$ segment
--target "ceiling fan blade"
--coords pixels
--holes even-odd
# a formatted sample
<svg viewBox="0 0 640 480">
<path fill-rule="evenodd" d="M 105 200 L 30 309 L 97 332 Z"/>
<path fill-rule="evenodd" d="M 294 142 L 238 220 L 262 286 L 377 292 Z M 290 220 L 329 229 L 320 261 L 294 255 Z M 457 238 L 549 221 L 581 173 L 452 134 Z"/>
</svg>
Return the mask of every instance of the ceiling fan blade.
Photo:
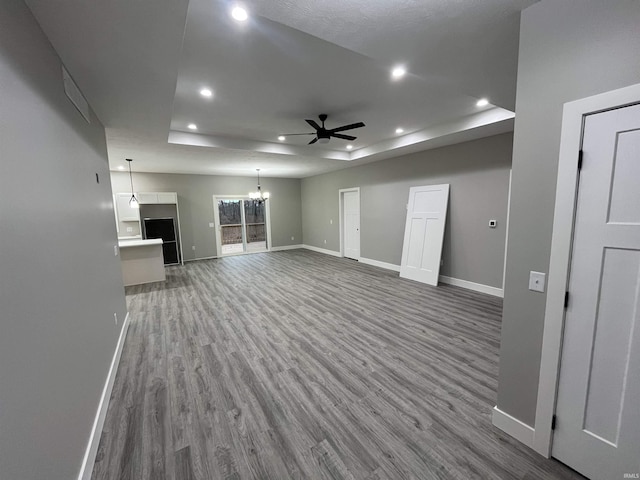
<svg viewBox="0 0 640 480">
<path fill-rule="evenodd" d="M 316 138 L 312 139 L 309 143 L 309 145 L 316 143 L 318 140 L 317 136 Z"/>
<path fill-rule="evenodd" d="M 359 123 L 356 123 L 339 127 L 329 130 L 329 132 L 333 133 L 352 129 L 364 127 L 366 125 L 365 124 L 361 122 L 357 122 Z"/>
<path fill-rule="evenodd" d="M 281 135 L 286 137 L 289 136 L 306 135 L 316 135 L 317 133 L 318 132 L 314 132 L 312 133 L 297 133 L 285 134 L 281 134 Z"/>
<path fill-rule="evenodd" d="M 305 121 L 316 130 L 320 130 L 322 128 L 317 124 L 318 123 L 313 120 L 306 119 Z"/>
<path fill-rule="evenodd" d="M 333 137 L 352 141 L 356 139 L 357 137 L 352 136 L 348 135 L 331 133 L 331 137 L 332 135 Z"/>
</svg>

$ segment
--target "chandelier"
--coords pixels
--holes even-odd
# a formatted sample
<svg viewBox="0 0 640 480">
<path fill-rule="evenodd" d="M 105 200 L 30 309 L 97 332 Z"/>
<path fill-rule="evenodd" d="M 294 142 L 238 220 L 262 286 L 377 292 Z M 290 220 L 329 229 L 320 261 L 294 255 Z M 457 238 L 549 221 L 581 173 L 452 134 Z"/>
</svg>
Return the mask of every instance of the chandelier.
<svg viewBox="0 0 640 480">
<path fill-rule="evenodd" d="M 256 200 L 260 203 L 264 202 L 265 201 L 270 198 L 270 193 L 268 192 L 262 192 L 260 182 L 260 169 L 256 169 L 257 171 L 258 178 L 257 191 L 249 193 L 249 197 L 254 200 Z"/>
</svg>

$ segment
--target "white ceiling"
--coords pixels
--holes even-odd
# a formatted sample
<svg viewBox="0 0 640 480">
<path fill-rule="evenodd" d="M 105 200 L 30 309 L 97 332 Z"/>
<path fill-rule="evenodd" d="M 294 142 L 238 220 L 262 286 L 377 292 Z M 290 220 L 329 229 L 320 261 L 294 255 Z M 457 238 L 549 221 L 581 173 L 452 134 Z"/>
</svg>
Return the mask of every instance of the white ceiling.
<svg viewBox="0 0 640 480">
<path fill-rule="evenodd" d="M 267 176 L 301 177 L 512 130 L 520 11 L 536 0 L 247 0 L 243 4 L 251 14 L 248 21 L 240 24 L 229 16 L 231 2 L 224 0 L 111 0 L 102 3 L 83 0 L 26 0 L 32 11 L 106 128 L 110 168 L 122 167 L 125 158 L 134 158 L 134 170 L 179 173 L 254 175 L 257 167 Z M 284 143 L 277 140 L 278 134 L 312 132 L 303 119 L 317 119 L 319 113 L 328 113 L 327 128 L 363 120 L 367 127 L 345 132 L 358 137 L 351 152 L 346 150 L 347 140 L 332 139 L 329 144 L 306 145 L 312 136 L 288 137 Z M 390 80 L 390 69 L 397 64 L 405 65 L 409 73 L 399 81 Z M 197 93 L 205 85 L 216 93 L 207 101 Z M 475 104 L 478 98 L 489 97 L 490 105 L 479 109 Z M 197 134 L 186 127 L 190 122 L 198 125 Z M 394 134 L 399 125 L 406 131 L 401 135 Z"/>
</svg>

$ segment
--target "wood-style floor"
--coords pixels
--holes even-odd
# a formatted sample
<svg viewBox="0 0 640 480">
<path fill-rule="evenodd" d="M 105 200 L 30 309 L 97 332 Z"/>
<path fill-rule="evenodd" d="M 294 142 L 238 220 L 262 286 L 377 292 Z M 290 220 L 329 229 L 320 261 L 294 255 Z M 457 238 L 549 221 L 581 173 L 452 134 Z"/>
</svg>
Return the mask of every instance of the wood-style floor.
<svg viewBox="0 0 640 480">
<path fill-rule="evenodd" d="M 126 289 L 131 322 L 109 407 L 92 478 L 121 480 L 298 479 L 573 479 L 583 478 L 555 460 L 545 460 L 491 425 L 491 411 L 496 399 L 501 300 L 450 286 L 432 287 L 401 279 L 392 272 L 304 250 L 296 250 L 203 261 L 168 269 L 167 282 Z"/>
</svg>

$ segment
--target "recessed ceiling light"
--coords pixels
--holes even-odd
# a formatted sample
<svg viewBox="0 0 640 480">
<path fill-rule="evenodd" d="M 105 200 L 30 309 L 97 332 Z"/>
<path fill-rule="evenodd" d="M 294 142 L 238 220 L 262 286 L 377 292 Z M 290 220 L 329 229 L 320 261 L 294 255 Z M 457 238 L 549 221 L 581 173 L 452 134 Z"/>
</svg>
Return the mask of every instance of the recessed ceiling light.
<svg viewBox="0 0 640 480">
<path fill-rule="evenodd" d="M 125 167 L 120 165 L 120 166 L 117 167 L 119 171 L 120 170 L 124 170 L 125 168 Z"/>
<path fill-rule="evenodd" d="M 399 127 L 395 131 L 396 134 L 400 134 L 404 133 L 404 129 Z"/>
<path fill-rule="evenodd" d="M 489 103 L 488 99 L 484 98 L 483 98 L 479 100 L 478 100 L 476 104 L 479 107 L 483 107 L 488 105 Z"/>
<path fill-rule="evenodd" d="M 203 97 L 210 98 L 213 96 L 213 91 L 207 88 L 204 88 L 200 90 L 200 93 Z"/>
<path fill-rule="evenodd" d="M 353 146 L 354 145 L 348 145 L 345 147 L 349 150 L 352 150 Z"/>
<path fill-rule="evenodd" d="M 238 6 L 234 8 L 233 9 L 231 13 L 231 14 L 234 19 L 238 21 L 246 21 L 248 18 L 248 14 L 246 10 L 243 8 Z"/>
<path fill-rule="evenodd" d="M 281 142 L 286 140 L 286 137 L 282 135 L 280 135 L 279 137 L 278 135 L 278 140 L 281 141 Z"/>
<path fill-rule="evenodd" d="M 188 125 L 188 128 L 191 130 L 197 130 L 197 125 L 193 123 L 192 123 Z"/>
<path fill-rule="evenodd" d="M 406 69 L 402 66 L 396 66 L 398 67 L 394 67 L 391 73 L 392 78 L 395 80 L 399 79 L 405 76 L 406 72 Z"/>
</svg>

